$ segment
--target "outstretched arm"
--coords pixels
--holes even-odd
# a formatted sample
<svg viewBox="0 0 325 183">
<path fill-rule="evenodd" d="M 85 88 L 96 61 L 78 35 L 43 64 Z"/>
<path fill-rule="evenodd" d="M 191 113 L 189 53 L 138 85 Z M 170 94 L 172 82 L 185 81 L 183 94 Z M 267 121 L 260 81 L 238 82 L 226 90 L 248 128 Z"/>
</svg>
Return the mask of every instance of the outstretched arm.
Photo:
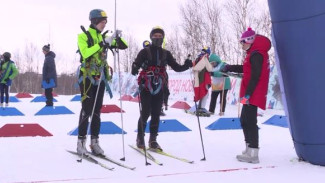
<svg viewBox="0 0 325 183">
<path fill-rule="evenodd" d="M 190 68 L 191 66 L 190 67 L 188 60 L 187 63 L 189 64 L 184 63 L 184 65 L 181 65 L 176 62 L 176 60 L 168 50 L 167 53 L 167 63 L 170 67 L 171 66 L 172 69 L 177 72 L 182 72 Z"/>
</svg>

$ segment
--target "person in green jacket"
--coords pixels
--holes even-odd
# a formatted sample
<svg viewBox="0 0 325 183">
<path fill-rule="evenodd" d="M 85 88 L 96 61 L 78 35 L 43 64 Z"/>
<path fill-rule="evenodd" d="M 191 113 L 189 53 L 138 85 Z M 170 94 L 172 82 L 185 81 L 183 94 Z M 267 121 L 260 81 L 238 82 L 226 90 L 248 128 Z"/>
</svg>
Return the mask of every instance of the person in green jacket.
<svg viewBox="0 0 325 183">
<path fill-rule="evenodd" d="M 3 61 L 1 62 L 0 71 L 0 84 L 1 98 L 1 102 L 0 107 L 3 107 L 4 98 L 4 94 L 6 96 L 5 101 L 5 106 L 8 107 L 9 105 L 9 89 L 11 85 L 13 79 L 18 75 L 18 71 L 13 61 L 11 61 L 11 55 L 9 52 L 5 52 L 3 55 Z"/>
<path fill-rule="evenodd" d="M 90 131 L 91 135 L 91 142 L 90 147 L 93 154 L 98 155 L 104 155 L 104 151 L 99 145 L 99 135 L 101 122 L 100 115 L 104 97 L 105 87 L 110 92 L 109 86 L 107 82 L 112 79 L 109 73 L 109 67 L 107 61 L 107 50 L 115 48 L 118 49 L 126 49 L 127 45 L 124 40 L 121 39 L 121 31 L 117 30 L 112 34 L 114 35 L 108 37 L 102 34 L 107 22 L 107 15 L 102 9 L 93 9 L 89 15 L 89 19 L 91 22 L 89 29 L 86 31 L 82 26 L 83 33 L 78 35 L 78 46 L 81 57 L 81 64 L 79 72 L 79 86 L 81 94 L 81 99 L 82 107 L 80 113 L 78 129 L 77 153 L 81 155 L 88 153 L 86 146 L 86 137 L 88 129 L 89 119 L 91 119 Z"/>
<path fill-rule="evenodd" d="M 215 113 L 216 103 L 219 93 L 220 95 L 220 109 L 219 116 L 223 116 L 225 111 L 227 99 L 227 93 L 231 88 L 230 78 L 227 76 L 218 71 L 213 71 L 212 73 L 211 71 L 212 81 L 212 90 L 210 104 L 209 111 L 212 115 L 213 114 Z M 214 68 L 222 62 L 219 56 L 213 53 L 213 54 L 210 55 L 209 60 L 209 61 Z"/>
</svg>

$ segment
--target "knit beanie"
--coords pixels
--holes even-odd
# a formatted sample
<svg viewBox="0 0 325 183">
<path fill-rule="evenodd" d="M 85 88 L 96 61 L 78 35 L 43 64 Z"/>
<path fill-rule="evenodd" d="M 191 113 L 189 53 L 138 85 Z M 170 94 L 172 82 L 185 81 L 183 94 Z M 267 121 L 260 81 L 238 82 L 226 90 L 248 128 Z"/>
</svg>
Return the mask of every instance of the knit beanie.
<svg viewBox="0 0 325 183">
<path fill-rule="evenodd" d="M 3 57 L 5 61 L 9 61 L 11 57 L 11 54 L 9 52 L 5 52 L 4 54 L 3 52 Z"/>
<path fill-rule="evenodd" d="M 43 51 L 48 52 L 50 51 L 50 44 L 46 44 L 48 45 L 44 45 L 42 49 Z"/>
<path fill-rule="evenodd" d="M 211 52 L 210 47 L 205 46 L 201 51 L 201 53 L 207 53 L 209 56 Z"/>
<path fill-rule="evenodd" d="M 246 32 L 245 30 L 244 34 L 243 32 L 241 38 L 240 37 L 240 41 L 244 41 L 242 42 L 251 44 L 254 42 L 255 38 L 256 35 L 254 30 L 252 30 L 249 26 Z"/>
<path fill-rule="evenodd" d="M 209 61 L 210 63 L 215 62 L 220 63 L 221 61 L 220 57 L 214 53 L 212 53 L 209 58 Z"/>
</svg>

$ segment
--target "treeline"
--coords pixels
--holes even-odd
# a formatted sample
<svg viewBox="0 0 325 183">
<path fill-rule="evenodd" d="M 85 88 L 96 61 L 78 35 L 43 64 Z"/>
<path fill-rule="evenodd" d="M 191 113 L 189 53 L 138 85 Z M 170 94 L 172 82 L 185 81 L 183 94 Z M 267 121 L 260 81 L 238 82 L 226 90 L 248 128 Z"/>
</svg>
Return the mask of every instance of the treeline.
<svg viewBox="0 0 325 183">
<path fill-rule="evenodd" d="M 14 79 L 10 89 L 10 92 L 15 93 L 25 92 L 35 94 L 40 94 L 44 93 L 44 89 L 41 87 L 42 75 L 35 72 L 26 72 L 24 73 L 19 73 L 19 75 Z M 54 89 L 54 92 L 60 95 L 73 95 L 79 93 L 80 93 L 79 88 L 77 84 L 77 79 L 75 75 L 73 74 L 69 75 L 65 74 L 60 74 L 62 75 L 58 75 L 57 81 L 58 85 L 58 87 Z"/>
</svg>

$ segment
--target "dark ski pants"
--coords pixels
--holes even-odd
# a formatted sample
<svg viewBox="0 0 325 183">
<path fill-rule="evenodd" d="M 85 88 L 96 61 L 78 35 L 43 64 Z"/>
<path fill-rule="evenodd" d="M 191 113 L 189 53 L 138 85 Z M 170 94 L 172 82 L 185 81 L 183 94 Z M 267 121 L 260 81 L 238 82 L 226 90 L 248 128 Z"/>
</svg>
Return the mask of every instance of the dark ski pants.
<svg viewBox="0 0 325 183">
<path fill-rule="evenodd" d="M 53 106 L 53 96 L 52 91 L 53 93 L 53 88 L 48 88 L 46 89 L 45 90 L 46 104 L 46 106 Z"/>
<path fill-rule="evenodd" d="M 86 137 L 89 123 L 89 119 L 91 116 L 95 100 L 98 85 L 93 85 L 90 80 L 86 77 L 84 85 L 83 82 L 79 83 L 79 87 L 81 92 L 81 98 L 86 95 L 86 97 L 82 102 L 82 107 L 80 113 L 78 130 L 78 134 L 81 139 Z M 101 122 L 100 115 L 100 111 L 102 107 L 104 94 L 105 90 L 105 85 L 104 81 L 101 81 L 99 89 L 95 106 L 94 112 L 91 123 L 90 130 L 91 134 L 91 138 L 98 138 Z M 86 91 L 86 93 L 83 92 Z"/>
<path fill-rule="evenodd" d="M 138 137 L 142 139 L 144 135 L 144 131 L 146 127 L 147 121 L 150 115 L 151 115 L 150 127 L 150 139 L 154 140 L 155 141 L 158 134 L 159 123 L 160 119 L 160 114 L 162 106 L 163 100 L 163 92 L 161 91 L 155 95 L 152 95 L 148 90 L 147 92 L 145 89 L 141 91 L 140 96 L 141 108 L 141 112 L 140 117 L 138 121 Z"/>
<path fill-rule="evenodd" d="M 247 143 L 248 143 L 250 148 L 258 148 L 259 146 L 259 139 L 257 121 L 257 106 L 252 105 L 248 105 L 244 104 L 242 109 L 241 114 L 240 120 L 244 135 L 245 141 Z"/>
<path fill-rule="evenodd" d="M 5 97 L 5 102 L 7 103 L 9 103 L 9 86 L 5 84 L 1 83 L 0 85 L 1 95 L 1 103 L 3 103 L 4 101 L 4 94 L 6 98 Z"/>
<path fill-rule="evenodd" d="M 222 90 L 224 91 L 220 90 L 222 91 L 213 91 L 211 92 L 211 96 L 209 110 L 210 112 L 215 113 L 216 104 L 219 93 L 220 95 L 220 112 L 225 112 L 227 94 L 228 90 Z M 222 98 L 223 96 L 223 100 Z"/>
</svg>

